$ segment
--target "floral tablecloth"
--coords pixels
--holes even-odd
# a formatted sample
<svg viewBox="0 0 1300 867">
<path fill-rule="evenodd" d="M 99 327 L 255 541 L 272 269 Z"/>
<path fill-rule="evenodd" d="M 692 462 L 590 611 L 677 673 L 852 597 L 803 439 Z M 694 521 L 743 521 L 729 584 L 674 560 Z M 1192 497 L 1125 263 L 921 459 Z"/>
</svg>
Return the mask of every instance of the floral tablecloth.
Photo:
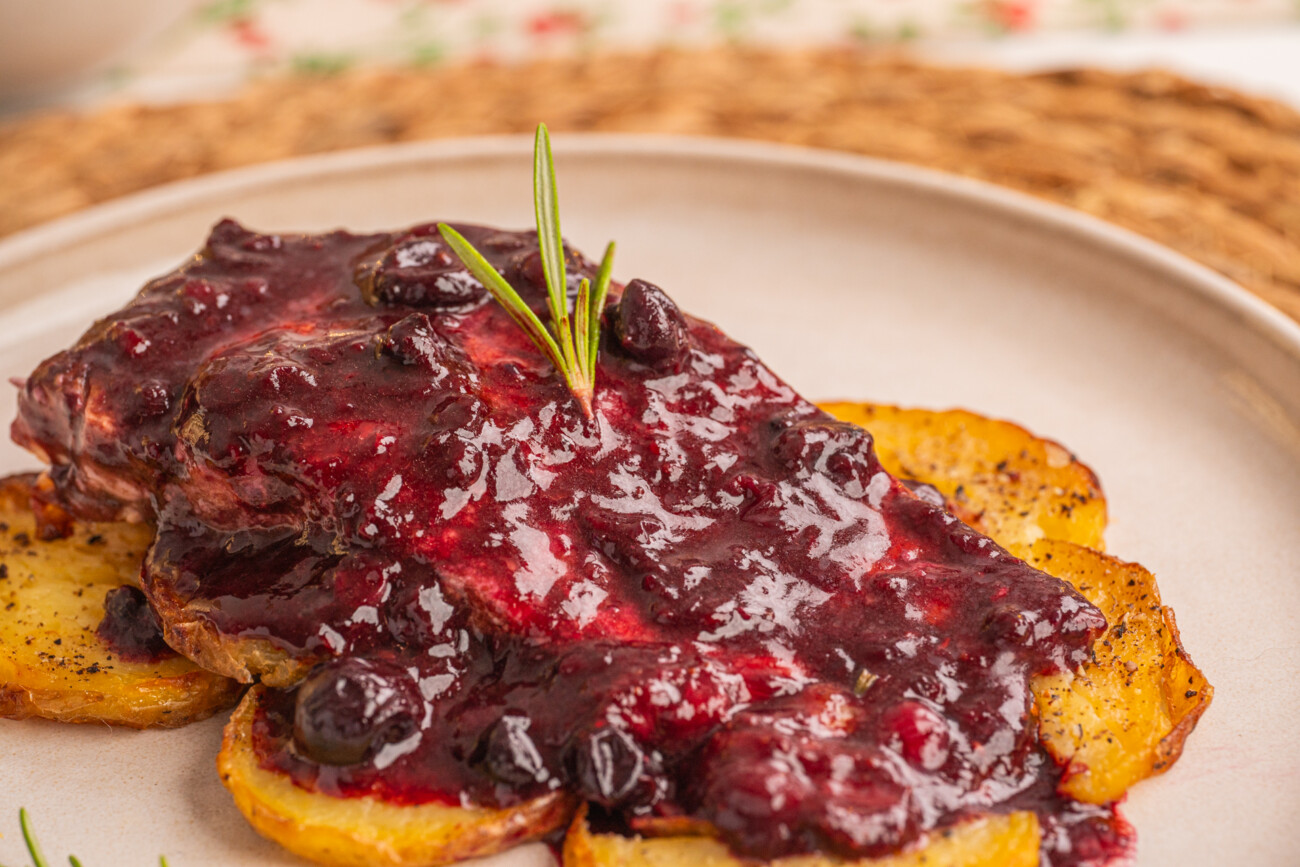
<svg viewBox="0 0 1300 867">
<path fill-rule="evenodd" d="M 191 15 L 103 78 L 102 84 L 125 95 L 166 96 L 168 88 L 223 88 L 256 73 L 284 70 L 331 72 L 362 63 L 429 65 L 460 59 L 517 59 L 591 49 L 710 44 L 725 41 L 790 44 L 939 42 L 980 39 L 1013 40 L 1032 33 L 1124 30 L 1171 31 L 1218 26 L 1300 21 L 1300 0 L 213 0 L 196 4 Z"/>
</svg>

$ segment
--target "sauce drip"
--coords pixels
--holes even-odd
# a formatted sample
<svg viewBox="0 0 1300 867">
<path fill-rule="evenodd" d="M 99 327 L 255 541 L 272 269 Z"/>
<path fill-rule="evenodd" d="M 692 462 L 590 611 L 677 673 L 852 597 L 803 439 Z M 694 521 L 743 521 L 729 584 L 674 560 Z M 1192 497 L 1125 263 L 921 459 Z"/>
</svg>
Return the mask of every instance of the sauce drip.
<svg viewBox="0 0 1300 867">
<path fill-rule="evenodd" d="M 122 586 L 108 590 L 104 602 L 105 614 L 96 630 L 96 635 L 120 658 L 130 662 L 155 662 L 171 656 L 173 651 L 165 642 L 160 623 L 148 603 L 144 594 L 136 587 Z"/>
<path fill-rule="evenodd" d="M 658 816 L 691 816 L 714 824 L 737 853 L 759 858 L 819 850 L 847 856 L 883 854 L 972 813 L 1035 808 L 1047 827 L 1044 855 L 1052 864 L 1098 864 L 1131 848 L 1132 834 L 1110 808 L 1083 808 L 1054 794 L 1061 772 L 1039 747 L 1029 677 L 1080 665 L 1106 621 L 1066 584 L 1028 567 L 880 469 L 868 432 L 825 415 L 714 326 L 683 315 L 659 288 L 639 280 L 610 292 L 592 418 L 587 420 L 555 371 L 426 226 L 391 235 L 260 236 L 226 220 L 194 261 L 148 285 L 137 299 L 35 372 L 23 394 L 14 438 L 52 460 L 63 501 L 85 513 L 157 520 L 158 534 L 144 571 L 145 591 L 195 603 L 218 634 L 267 641 L 312 669 L 304 682 L 269 693 L 253 739 L 264 765 L 285 771 L 301 786 L 339 796 L 376 795 L 396 803 L 461 802 L 507 805 L 559 788 L 571 789 L 627 824 Z M 464 225 L 466 235 L 540 313 L 545 291 L 533 236 Z M 594 266 L 569 250 L 572 286 Z"/>
</svg>

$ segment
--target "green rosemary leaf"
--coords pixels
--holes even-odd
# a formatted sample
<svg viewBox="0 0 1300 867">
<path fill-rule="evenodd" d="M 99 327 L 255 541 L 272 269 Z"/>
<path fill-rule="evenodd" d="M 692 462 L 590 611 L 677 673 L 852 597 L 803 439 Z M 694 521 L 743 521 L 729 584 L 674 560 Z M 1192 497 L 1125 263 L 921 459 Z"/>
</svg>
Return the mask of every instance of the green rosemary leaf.
<svg viewBox="0 0 1300 867">
<path fill-rule="evenodd" d="M 548 131 L 544 124 L 539 124 L 535 138 L 534 161 L 534 204 L 540 253 L 547 290 L 547 304 L 551 319 L 549 327 L 538 318 L 518 294 L 472 244 L 447 224 L 437 224 L 442 237 L 469 270 L 547 357 L 563 377 L 587 417 L 591 418 L 602 313 L 610 283 L 615 245 L 611 242 L 607 247 L 595 284 L 585 277 L 581 279 L 574 315 L 570 318 L 563 245 L 560 227 L 554 166 Z"/>
<path fill-rule="evenodd" d="M 557 341 L 565 359 L 565 364 L 560 368 L 564 374 L 572 389 L 584 403 L 584 409 L 586 409 L 586 400 L 583 396 L 584 390 L 581 385 L 584 372 L 578 361 L 573 330 L 571 320 L 566 311 L 565 315 L 557 327 Z"/>
<path fill-rule="evenodd" d="M 614 255 L 616 250 L 615 243 L 611 241 L 607 246 L 597 275 L 594 294 L 591 300 L 591 308 L 588 318 L 587 356 L 586 363 L 594 386 L 596 363 L 599 348 L 599 341 L 602 316 L 611 279 Z"/>
<path fill-rule="evenodd" d="M 29 816 L 25 808 L 19 808 L 19 819 L 22 835 L 34 867 L 49 867 L 49 864 L 39 844 L 31 827 Z M 71 867 L 83 867 L 82 862 L 74 855 L 69 855 L 68 860 Z M 169 867 L 165 856 L 159 856 L 160 867 Z"/>
<path fill-rule="evenodd" d="M 440 222 L 438 229 L 444 239 L 475 277 L 548 357 L 558 370 L 565 372 L 564 356 L 546 328 L 513 288 L 479 252 L 474 246 L 452 227 Z"/>
<path fill-rule="evenodd" d="M 559 213 L 558 197 L 550 138 L 545 124 L 539 124 L 536 131 L 534 151 L 534 205 L 539 247 L 548 294 L 548 306 L 555 328 L 557 338 L 565 359 L 565 368 L 572 369 L 577 365 L 568 312 L 567 280 Z"/>
<path fill-rule="evenodd" d="M 589 322 L 591 315 L 590 303 L 591 297 L 591 284 L 587 278 L 583 277 L 580 281 L 578 294 L 575 307 L 575 317 L 573 334 L 575 343 L 575 354 L 584 378 L 590 383 L 594 382 L 594 366 L 587 363 L 589 356 L 588 348 L 591 335 Z"/>
<path fill-rule="evenodd" d="M 35 867 L 50 867 L 31 829 L 26 807 L 19 809 L 19 818 L 21 831 L 31 858 Z"/>
</svg>

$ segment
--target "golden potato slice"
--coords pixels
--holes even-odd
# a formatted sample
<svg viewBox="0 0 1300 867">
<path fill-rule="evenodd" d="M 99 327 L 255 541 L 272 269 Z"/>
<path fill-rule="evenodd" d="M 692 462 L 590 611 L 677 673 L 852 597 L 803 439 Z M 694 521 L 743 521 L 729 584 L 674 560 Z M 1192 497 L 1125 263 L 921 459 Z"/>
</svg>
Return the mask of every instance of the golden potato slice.
<svg viewBox="0 0 1300 867">
<path fill-rule="evenodd" d="M 0 480 L 0 716 L 17 719 L 39 717 L 68 722 L 99 722 L 133 727 L 178 726 L 200 719 L 235 703 L 240 687 L 234 682 L 202 670 L 175 653 L 155 662 L 130 662 L 117 657 L 95 632 L 104 615 L 104 596 L 110 589 L 137 582 L 143 553 L 153 534 L 148 526 L 119 523 L 72 524 L 68 538 L 40 541 L 29 501 L 33 477 L 21 476 Z"/>
<path fill-rule="evenodd" d="M 1094 645 L 1094 660 L 1075 672 L 1036 678 L 1033 685 L 1040 716 L 1040 736 L 1049 753 L 1069 767 L 1060 790 L 1077 800 L 1100 804 L 1118 799 L 1135 782 L 1166 770 L 1179 756 L 1184 742 L 1213 698 L 1213 689 L 1182 647 L 1172 610 L 1162 605 L 1154 576 L 1142 567 L 1063 541 L 1041 540 L 1033 545 L 1029 562 L 1036 567 L 1069 582 L 1105 614 L 1111 629 Z"/>
<path fill-rule="evenodd" d="M 1039 863 L 1040 833 L 1037 817 L 1031 812 L 1018 812 L 1013 814 L 982 817 L 929 836 L 918 847 L 897 855 L 849 861 L 820 855 L 786 857 L 768 863 L 768 867 L 1034 867 Z M 679 836 L 659 838 L 592 833 L 587 824 L 584 807 L 575 818 L 566 837 L 563 852 L 563 867 L 744 867 L 745 863 L 732 855 L 720 841 L 706 837 Z"/>
<path fill-rule="evenodd" d="M 401 867 L 430 867 L 499 852 L 564 827 L 574 811 L 573 798 L 562 792 L 550 793 L 516 808 L 497 809 L 429 804 L 412 806 L 394 805 L 372 797 L 338 798 L 300 788 L 285 775 L 261 767 L 250 740 L 261 687 L 252 688 L 227 724 L 217 765 L 223 783 L 232 794 L 238 808 L 258 832 L 295 853 L 319 863 L 341 867 L 373 867 L 380 864 Z"/>
<path fill-rule="evenodd" d="M 1106 522 L 1106 504 L 1096 475 L 1060 444 L 1036 436 L 1014 423 L 990 419 L 963 410 L 931 411 L 865 403 L 820 403 L 822 409 L 839 419 L 862 426 L 871 432 L 881 463 L 891 474 L 931 484 L 943 494 L 955 516 L 996 541 L 1017 557 L 1026 558 L 1030 546 L 1039 538 L 1065 539 L 1100 551 Z"/>
</svg>

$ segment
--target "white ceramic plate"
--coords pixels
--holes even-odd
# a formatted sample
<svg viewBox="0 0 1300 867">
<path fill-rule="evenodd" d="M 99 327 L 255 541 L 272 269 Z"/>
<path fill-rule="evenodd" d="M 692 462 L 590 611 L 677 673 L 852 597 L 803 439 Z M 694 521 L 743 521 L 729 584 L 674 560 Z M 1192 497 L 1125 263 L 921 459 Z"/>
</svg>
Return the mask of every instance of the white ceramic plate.
<svg viewBox="0 0 1300 867">
<path fill-rule="evenodd" d="M 809 396 L 871 399 L 934 407 L 961 406 L 1008 418 L 1065 442 L 1099 472 L 1111 504 L 1110 551 L 1152 567 L 1179 619 L 1186 645 L 1217 688 L 1215 701 L 1172 772 L 1137 786 L 1125 810 L 1139 828 L 1141 865 L 1293 865 L 1300 848 L 1300 507 L 1300 328 L 1226 281 L 1149 242 L 1068 211 L 975 182 L 845 155 L 730 142 L 634 137 L 558 137 L 556 144 L 566 237 L 590 253 L 614 237 L 619 243 L 618 278 L 644 277 L 665 286 L 685 308 L 721 323 Z M 521 227 L 531 225 L 529 140 L 466 140 L 355 152 L 261 167 L 163 188 L 18 235 L 0 245 L 0 374 L 19 376 L 77 336 L 91 320 L 125 302 L 146 277 L 172 268 L 200 244 L 209 225 L 224 214 L 268 230 L 372 229 L 445 217 Z M 174 866 L 295 863 L 247 829 L 212 769 L 221 722 L 214 720 L 176 732 L 133 732 L 28 722 L 0 724 L 0 863 L 24 863 L 15 812 L 25 804 L 50 851 L 76 853 L 89 865 L 154 863 L 161 851 Z M 35 461 L 7 443 L 0 447 L 0 470 L 32 467 Z M 510 863 L 547 863 L 545 849 L 511 854 Z M 0 416 L 12 416 L 13 393 L 4 392 Z"/>
</svg>

